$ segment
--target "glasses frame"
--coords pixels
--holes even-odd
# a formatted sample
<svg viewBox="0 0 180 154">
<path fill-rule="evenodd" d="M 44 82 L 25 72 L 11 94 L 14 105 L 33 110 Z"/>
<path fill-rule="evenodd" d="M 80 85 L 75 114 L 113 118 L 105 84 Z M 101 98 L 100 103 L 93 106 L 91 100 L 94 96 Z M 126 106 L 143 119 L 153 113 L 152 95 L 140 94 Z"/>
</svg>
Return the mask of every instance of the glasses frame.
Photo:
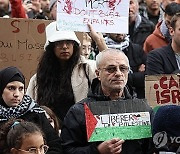
<svg viewBox="0 0 180 154">
<path fill-rule="evenodd" d="M 49 148 L 49 146 L 45 145 L 44 145 L 40 148 L 29 148 L 28 150 L 18 149 L 16 150 L 24 152 L 31 154 L 37 154 L 37 149 L 39 151 L 40 151 L 41 154 L 43 154 L 47 153 L 47 152 Z M 35 153 L 30 151 L 31 150 L 33 150 L 31 149 L 36 150 L 36 152 Z M 42 149 L 44 149 L 44 153 L 41 152 Z M 46 147 L 46 149 L 43 148 Z"/>
<path fill-rule="evenodd" d="M 74 41 L 72 40 L 63 40 L 61 41 L 56 41 L 55 43 L 55 47 L 57 47 L 57 48 L 64 45 L 65 43 L 68 47 L 69 46 L 73 45 L 72 46 L 74 45 Z"/>
<path fill-rule="evenodd" d="M 114 73 L 116 73 L 118 70 L 119 68 L 119 71 L 123 73 L 123 74 L 128 73 L 129 73 L 130 69 L 129 67 L 124 65 L 119 65 L 121 66 L 109 66 L 105 68 L 101 68 L 103 69 L 107 72 L 111 74 Z"/>
</svg>

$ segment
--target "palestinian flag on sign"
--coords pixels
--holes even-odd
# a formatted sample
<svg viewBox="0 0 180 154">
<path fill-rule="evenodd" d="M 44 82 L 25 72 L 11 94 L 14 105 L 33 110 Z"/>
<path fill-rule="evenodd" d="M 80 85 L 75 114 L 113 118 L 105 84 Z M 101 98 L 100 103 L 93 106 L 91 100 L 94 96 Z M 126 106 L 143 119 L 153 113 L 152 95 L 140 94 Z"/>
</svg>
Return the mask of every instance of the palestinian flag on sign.
<svg viewBox="0 0 180 154">
<path fill-rule="evenodd" d="M 110 101 L 102 101 L 96 102 L 84 103 L 85 114 L 86 120 L 86 125 L 87 137 L 89 142 L 99 141 L 103 141 L 119 137 L 120 139 L 129 140 L 145 138 L 151 137 L 152 136 L 151 131 L 151 127 L 150 116 L 149 112 L 150 108 L 147 104 L 146 100 L 144 99 L 128 99 L 130 100 Z"/>
</svg>

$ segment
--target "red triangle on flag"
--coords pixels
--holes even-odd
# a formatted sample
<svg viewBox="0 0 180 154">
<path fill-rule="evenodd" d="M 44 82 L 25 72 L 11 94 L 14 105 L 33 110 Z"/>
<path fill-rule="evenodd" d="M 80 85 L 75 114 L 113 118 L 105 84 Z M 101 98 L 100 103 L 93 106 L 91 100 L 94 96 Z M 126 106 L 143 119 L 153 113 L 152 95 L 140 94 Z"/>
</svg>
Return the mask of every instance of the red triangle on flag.
<svg viewBox="0 0 180 154">
<path fill-rule="evenodd" d="M 89 140 L 92 134 L 93 133 L 97 123 L 97 121 L 93 114 L 85 102 L 84 104 L 85 114 L 86 122 L 86 126 L 87 136 L 88 140 Z"/>
</svg>

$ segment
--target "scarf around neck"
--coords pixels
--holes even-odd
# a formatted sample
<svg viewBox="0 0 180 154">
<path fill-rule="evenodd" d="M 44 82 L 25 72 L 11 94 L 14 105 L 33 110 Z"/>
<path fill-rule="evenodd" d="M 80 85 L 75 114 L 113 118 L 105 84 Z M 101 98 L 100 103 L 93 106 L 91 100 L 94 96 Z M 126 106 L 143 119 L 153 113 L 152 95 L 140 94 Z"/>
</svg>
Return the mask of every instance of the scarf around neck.
<svg viewBox="0 0 180 154">
<path fill-rule="evenodd" d="M 127 34 L 122 42 L 116 42 L 109 37 L 105 37 L 105 41 L 108 47 L 111 48 L 122 50 L 123 50 L 129 46 L 129 37 Z"/>
<path fill-rule="evenodd" d="M 2 121 L 6 121 L 12 118 L 18 118 L 26 114 L 28 111 L 38 113 L 45 113 L 45 111 L 37 105 L 34 101 L 35 100 L 32 100 L 30 96 L 26 95 L 25 94 L 22 101 L 18 106 L 12 107 L 8 107 L 8 108 L 4 106 L 0 105 L 0 122 Z"/>
</svg>

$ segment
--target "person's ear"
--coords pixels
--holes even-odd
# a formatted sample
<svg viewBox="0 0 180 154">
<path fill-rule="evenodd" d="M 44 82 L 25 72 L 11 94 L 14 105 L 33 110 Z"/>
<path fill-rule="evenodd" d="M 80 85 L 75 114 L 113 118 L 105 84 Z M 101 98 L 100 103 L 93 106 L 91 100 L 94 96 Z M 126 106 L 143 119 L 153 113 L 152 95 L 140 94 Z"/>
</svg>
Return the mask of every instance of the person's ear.
<svg viewBox="0 0 180 154">
<path fill-rule="evenodd" d="M 14 148 L 11 148 L 10 153 L 13 154 L 18 154 L 18 150 Z"/>
<path fill-rule="evenodd" d="M 169 27 L 169 32 L 172 38 L 174 35 L 174 29 L 171 27 Z"/>
<path fill-rule="evenodd" d="M 95 72 L 98 79 L 100 80 L 100 70 L 96 69 Z"/>
</svg>

